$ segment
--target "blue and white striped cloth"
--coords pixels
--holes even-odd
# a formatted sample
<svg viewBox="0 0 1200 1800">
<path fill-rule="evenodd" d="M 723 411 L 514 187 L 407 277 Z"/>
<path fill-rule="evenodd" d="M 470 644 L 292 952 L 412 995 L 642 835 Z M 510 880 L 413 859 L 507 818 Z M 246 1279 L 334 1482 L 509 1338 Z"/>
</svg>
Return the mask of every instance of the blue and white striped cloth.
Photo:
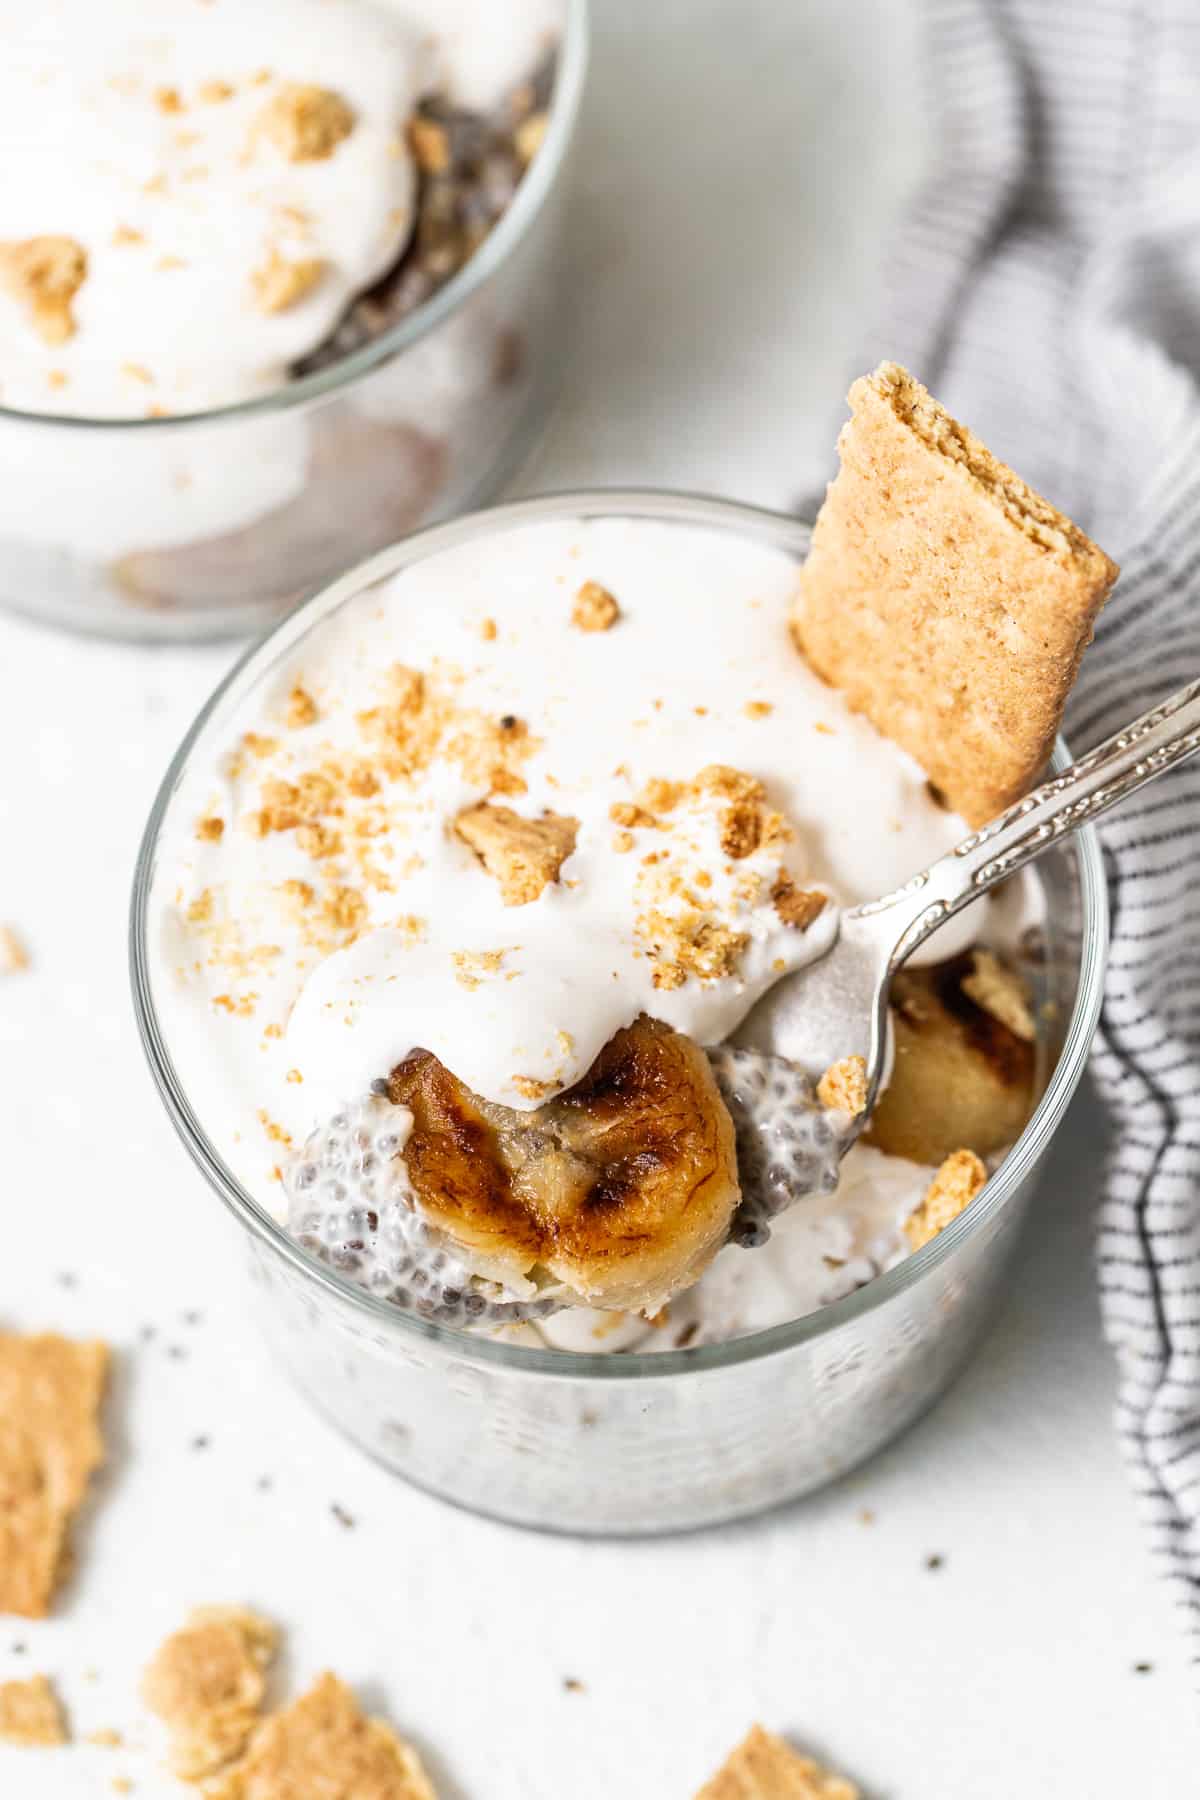
<svg viewBox="0 0 1200 1800">
<path fill-rule="evenodd" d="M 866 365 L 887 356 L 906 364 L 995 450 L 1079 522 L 1122 564 L 1123 575 L 1085 660 L 1066 726 L 1078 752 L 1200 672 L 1200 4 L 1179 0 L 924 0 L 926 103 L 935 125 L 937 152 L 895 251 Z M 1119 1428 L 1156 1561 L 1172 1585 L 1200 1661 L 1200 759 L 1165 778 L 1103 825 L 1115 931 L 1094 1075 L 1114 1130 L 1098 1224 L 1098 1266 L 1106 1329 L 1120 1368 Z"/>
</svg>

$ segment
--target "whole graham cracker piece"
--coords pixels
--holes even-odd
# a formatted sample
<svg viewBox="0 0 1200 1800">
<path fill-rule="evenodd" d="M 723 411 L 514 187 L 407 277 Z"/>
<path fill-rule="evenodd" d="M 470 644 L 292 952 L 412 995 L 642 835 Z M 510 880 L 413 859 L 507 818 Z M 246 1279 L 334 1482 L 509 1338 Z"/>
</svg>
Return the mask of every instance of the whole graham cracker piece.
<svg viewBox="0 0 1200 1800">
<path fill-rule="evenodd" d="M 814 1760 L 800 1755 L 781 1738 L 756 1724 L 714 1777 L 697 1794 L 694 1800 L 860 1800 L 859 1790 L 848 1781 L 822 1769 Z"/>
<path fill-rule="evenodd" d="M 850 388 L 851 417 L 839 436 L 840 467 L 817 517 L 792 616 L 794 639 L 815 671 L 920 763 L 951 808 L 973 825 L 984 823 L 1028 790 L 1050 753 L 1083 650 L 1119 570 L 1101 550 L 955 420 L 901 366 L 886 361 Z"/>
<path fill-rule="evenodd" d="M 245 1758 L 209 1793 L 211 1800 L 317 1800 L 400 1800 L 436 1800 L 436 1794 L 416 1754 L 384 1722 L 363 1715 L 351 1690 L 328 1671 L 300 1699 L 266 1719 L 258 1728 Z"/>
<path fill-rule="evenodd" d="M 64 1565 L 70 1520 L 82 1501 L 91 1473 L 103 1460 L 104 1447 L 97 1419 L 109 1360 L 104 1343 L 77 1343 L 52 1334 L 27 1336 L 0 1332 L 0 1612 L 34 1618 L 45 1616 Z"/>
</svg>

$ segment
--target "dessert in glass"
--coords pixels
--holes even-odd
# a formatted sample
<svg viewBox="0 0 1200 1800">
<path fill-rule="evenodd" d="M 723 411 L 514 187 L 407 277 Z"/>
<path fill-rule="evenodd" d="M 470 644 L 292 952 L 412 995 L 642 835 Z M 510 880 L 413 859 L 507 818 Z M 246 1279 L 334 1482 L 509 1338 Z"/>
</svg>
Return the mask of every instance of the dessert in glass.
<svg viewBox="0 0 1200 1800">
<path fill-rule="evenodd" d="M 519 0 L 500 10 L 477 0 L 348 0 L 334 12 L 321 0 L 167 1 L 150 22 L 136 1 L 51 0 L 10 19 L 0 89 L 11 152 L 0 212 L 0 601 L 41 618 L 83 629 L 140 637 L 190 637 L 248 631 L 268 623 L 358 557 L 481 498 L 529 444 L 553 379 L 563 181 L 586 60 L 585 0 Z"/>
<path fill-rule="evenodd" d="M 299 610 L 236 669 L 194 726 L 159 793 L 137 878 L 133 926 L 135 993 L 153 1070 L 186 1144 L 245 1229 L 265 1327 L 301 1388 L 350 1436 L 411 1480 L 478 1509 L 552 1529 L 660 1531 L 732 1517 L 821 1485 L 886 1441 L 939 1393 L 979 1337 L 1045 1148 L 1081 1073 L 1099 1001 L 1106 915 L 1097 851 L 1086 833 L 941 929 L 895 984 L 891 1079 L 860 1140 L 840 1155 L 860 1099 L 853 1066 L 800 1070 L 788 1044 L 769 1044 L 771 998 L 833 942 L 839 909 L 887 892 L 960 840 L 982 806 L 1033 781 L 1065 689 L 1029 679 L 1026 712 L 1038 725 L 981 759 L 978 727 L 1004 699 L 983 658 L 970 691 L 939 689 L 932 618 L 972 521 L 1023 536 L 984 584 L 1012 625 L 999 650 L 1006 680 L 1036 649 L 1017 629 L 1057 580 L 1073 587 L 1063 657 L 1076 656 L 1114 571 L 1084 538 L 1031 535 L 978 479 L 979 462 L 923 441 L 897 406 L 916 386 L 885 370 L 858 386 L 842 467 L 814 536 L 797 521 L 715 501 L 637 493 L 564 496 L 505 507 L 423 533 L 366 563 Z M 943 719 L 960 714 L 920 764 L 903 744 L 929 723 L 907 706 L 887 737 L 873 720 L 903 687 L 903 652 L 879 703 L 821 679 L 830 622 L 852 616 L 857 594 L 884 592 L 889 551 Z M 911 463 L 952 470 L 917 551 L 901 469 L 875 466 L 889 428 Z M 887 659 L 889 621 L 865 600 L 859 627 Z"/>
</svg>

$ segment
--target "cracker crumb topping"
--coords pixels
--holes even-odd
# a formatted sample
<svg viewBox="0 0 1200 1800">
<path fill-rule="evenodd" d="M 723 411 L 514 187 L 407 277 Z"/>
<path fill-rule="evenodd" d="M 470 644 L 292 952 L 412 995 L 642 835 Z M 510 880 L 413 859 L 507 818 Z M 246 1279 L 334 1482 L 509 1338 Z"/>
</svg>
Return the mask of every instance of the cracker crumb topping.
<svg viewBox="0 0 1200 1800">
<path fill-rule="evenodd" d="M 769 716 L 774 709 L 771 703 L 753 700 L 746 703 L 743 710 L 746 717 L 754 720 L 758 720 Z"/>
<path fill-rule="evenodd" d="M 905 1234 L 912 1250 L 917 1250 L 929 1242 L 970 1204 L 986 1183 L 988 1172 L 982 1160 L 970 1149 L 960 1149 L 948 1156 L 938 1170 L 917 1207 L 905 1223 Z"/>
<path fill-rule="evenodd" d="M 21 1747 L 46 1747 L 64 1745 L 69 1739 L 60 1704 L 48 1678 L 42 1673 L 27 1679 L 0 1683 L 0 1741 Z"/>
<path fill-rule="evenodd" d="M 70 236 L 44 235 L 14 242 L 0 243 L 0 285 L 24 306 L 34 330 L 48 346 L 61 344 L 73 336 L 76 328 L 71 303 L 87 276 L 88 260 L 85 248 Z"/>
<path fill-rule="evenodd" d="M 276 248 L 272 246 L 263 265 L 251 274 L 251 290 L 258 309 L 265 314 L 273 314 L 287 309 L 302 300 L 321 280 L 326 264 L 321 258 L 289 260 Z"/>
<path fill-rule="evenodd" d="M 548 1098 L 556 1091 L 554 1083 L 519 1074 L 515 1074 L 510 1077 L 511 1086 L 526 1099 L 535 1102 L 540 1102 Z"/>
<path fill-rule="evenodd" d="M 620 608 L 613 594 L 599 583 L 589 580 L 581 585 L 575 596 L 572 612 L 572 624 L 586 632 L 600 632 L 610 630 L 620 616 Z"/>
<path fill-rule="evenodd" d="M 450 141 L 444 126 L 435 120 L 416 115 L 409 120 L 406 132 L 408 144 L 418 168 L 424 173 L 435 176 L 443 174 L 449 169 L 451 162 Z"/>
<path fill-rule="evenodd" d="M 577 819 L 547 812 L 537 819 L 526 819 L 509 808 L 484 802 L 460 812 L 452 823 L 455 832 L 477 855 L 485 870 L 497 880 L 505 906 L 525 905 L 537 899 L 548 884 L 558 880 L 562 865 L 574 850 L 579 824 Z"/>
<path fill-rule="evenodd" d="M 195 834 L 198 840 L 210 842 L 219 841 L 224 833 L 224 820 L 218 816 L 211 815 L 200 818 L 196 823 Z"/>
<path fill-rule="evenodd" d="M 480 621 L 479 634 L 482 640 L 486 642 L 494 641 L 498 634 L 497 624 L 494 618 L 486 617 Z"/>
<path fill-rule="evenodd" d="M 315 84 L 285 83 L 258 116 L 257 127 L 288 161 L 295 163 L 323 160 L 331 156 L 341 142 L 352 133 L 355 121 L 352 109 L 337 93 Z"/>
<path fill-rule="evenodd" d="M 289 728 L 298 729 L 315 723 L 319 716 L 316 704 L 309 692 L 298 681 L 292 689 L 288 699 L 286 710 L 286 721 Z"/>
<path fill-rule="evenodd" d="M 489 951 L 453 951 L 451 959 L 455 969 L 455 978 L 458 983 L 469 990 L 477 990 L 485 977 L 501 972 L 505 950 Z"/>
<path fill-rule="evenodd" d="M 834 1063 L 825 1071 L 817 1085 L 817 1098 L 823 1107 L 857 1116 L 865 1109 L 867 1097 L 867 1067 L 865 1059 L 860 1055 L 851 1055 Z"/>
<path fill-rule="evenodd" d="M 786 926 L 802 931 L 806 931 L 824 909 L 827 903 L 827 896 L 819 891 L 799 888 L 785 870 L 780 869 L 771 896 L 777 915 Z"/>
</svg>

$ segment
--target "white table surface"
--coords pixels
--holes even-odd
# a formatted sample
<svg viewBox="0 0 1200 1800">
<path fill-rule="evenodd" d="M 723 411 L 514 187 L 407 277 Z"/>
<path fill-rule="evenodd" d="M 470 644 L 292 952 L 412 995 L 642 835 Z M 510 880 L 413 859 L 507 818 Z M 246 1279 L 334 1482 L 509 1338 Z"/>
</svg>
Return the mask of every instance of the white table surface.
<svg viewBox="0 0 1200 1800">
<path fill-rule="evenodd" d="M 118 1349 L 110 1462 L 79 1536 L 79 1572 L 51 1622 L 0 1621 L 0 1678 L 43 1669 L 57 1678 L 78 1734 L 115 1725 L 142 1749 L 0 1750 L 3 1800 L 83 1800 L 128 1773 L 142 1798 L 182 1792 L 155 1769 L 152 1740 L 135 1700 L 138 1669 L 194 1603 L 250 1602 L 286 1626 L 285 1687 L 332 1665 L 418 1741 L 449 1800 L 685 1800 L 755 1717 L 830 1756 L 876 1800 L 1005 1800 L 1018 1795 L 1169 1800 L 1195 1792 L 1200 1740 L 1173 1621 L 1148 1565 L 1110 1428 L 1113 1377 L 1094 1298 L 1089 1238 L 1101 1130 L 1093 1109 L 1078 1106 L 1058 1148 L 1004 1315 L 971 1370 L 929 1418 L 863 1471 L 809 1502 L 747 1525 L 668 1541 L 610 1544 L 547 1539 L 468 1517 L 406 1488 L 328 1433 L 269 1364 L 250 1321 L 234 1232 L 175 1141 L 144 1071 L 127 1000 L 124 917 L 136 838 L 167 756 L 231 651 L 137 651 L 72 639 L 0 618 L 0 917 L 22 929 L 34 966 L 0 990 L 0 1120 L 4 1141 L 0 1315 L 8 1325 L 106 1336 Z M 572 362 L 561 407 L 523 486 L 650 480 L 784 504 L 827 468 L 841 365 L 868 306 L 879 242 L 923 151 L 906 18 L 885 0 L 790 6 L 603 0 L 577 181 Z"/>
</svg>

